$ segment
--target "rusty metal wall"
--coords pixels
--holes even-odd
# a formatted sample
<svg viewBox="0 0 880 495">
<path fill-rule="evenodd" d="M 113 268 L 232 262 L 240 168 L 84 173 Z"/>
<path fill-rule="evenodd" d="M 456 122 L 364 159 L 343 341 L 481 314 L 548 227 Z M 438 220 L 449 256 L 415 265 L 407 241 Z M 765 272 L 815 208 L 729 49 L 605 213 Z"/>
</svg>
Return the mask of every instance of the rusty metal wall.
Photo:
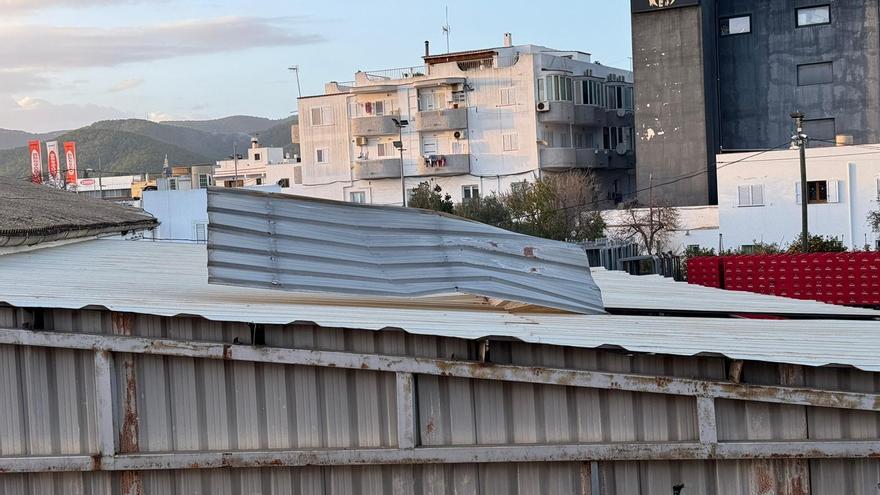
<svg viewBox="0 0 880 495">
<path fill-rule="evenodd" d="M 685 483 L 684 494 L 751 495 L 875 495 L 880 477 L 880 460 L 783 460 L 776 460 L 494 464 L 184 470 L 113 473 L 0 474 L 0 494 L 116 494 L 134 478 L 142 493 L 465 494 L 558 494 L 623 495 L 670 494 L 672 485 Z M 184 357 L 116 354 L 113 382 L 117 431 L 123 452 L 193 451 L 314 447 L 385 447 L 397 445 L 395 381 L 393 373 L 287 365 L 203 360 Z M 417 425 L 421 444 L 434 445 L 564 443 L 696 440 L 695 402 L 689 397 L 434 376 L 416 375 Z M 0 454 L 9 455 L 96 453 L 93 353 L 86 351 L 0 346 Z M 880 413 L 718 399 L 716 404 L 720 440 L 793 439 L 877 439 L 880 435 Z M 174 338 L 199 341 L 250 343 L 253 335 L 248 324 L 212 322 L 194 317 L 119 316 L 106 311 L 45 310 L 38 322 L 14 308 L 0 308 L 0 326 L 40 326 L 59 331 Z M 726 377 L 725 361 L 718 358 L 681 358 L 493 341 L 489 352 L 493 362 L 714 379 Z M 477 353 L 476 343 L 461 339 L 297 325 L 256 328 L 270 346 L 473 360 Z M 746 362 L 742 381 L 757 384 L 814 385 L 829 389 L 880 392 L 880 375 L 846 368 L 814 368 Z"/>
</svg>

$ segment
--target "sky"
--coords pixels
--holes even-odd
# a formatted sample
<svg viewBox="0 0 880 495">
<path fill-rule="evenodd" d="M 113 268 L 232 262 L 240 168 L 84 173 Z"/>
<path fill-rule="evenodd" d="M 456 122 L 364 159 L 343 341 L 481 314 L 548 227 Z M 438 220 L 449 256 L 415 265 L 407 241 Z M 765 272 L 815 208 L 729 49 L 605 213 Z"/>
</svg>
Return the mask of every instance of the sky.
<svg viewBox="0 0 880 495">
<path fill-rule="evenodd" d="M 593 53 L 593 60 L 623 68 L 630 68 L 631 44 L 628 1 L 558 0 L 550 4 L 528 1 L 451 0 L 445 2 L 245 0 L 0 0 L 0 128 L 42 132 L 80 127 L 97 120 L 132 117 L 154 120 L 206 119 L 241 114 L 283 119 L 296 111 L 296 76 L 287 68 L 298 64 L 303 96 L 322 93 L 324 82 L 353 80 L 356 70 L 380 70 L 421 64 L 425 40 L 430 41 L 432 53 L 446 52 L 444 7 L 448 7 L 451 51 L 501 46 L 504 32 L 512 32 L 514 44 L 531 44 Z"/>
</svg>

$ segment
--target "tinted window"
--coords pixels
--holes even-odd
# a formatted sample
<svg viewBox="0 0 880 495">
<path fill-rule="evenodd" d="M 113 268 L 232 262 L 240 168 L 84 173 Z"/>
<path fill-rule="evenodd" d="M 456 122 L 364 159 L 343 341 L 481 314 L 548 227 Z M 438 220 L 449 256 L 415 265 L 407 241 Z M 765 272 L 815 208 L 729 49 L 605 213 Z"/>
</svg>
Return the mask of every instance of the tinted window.
<svg viewBox="0 0 880 495">
<path fill-rule="evenodd" d="M 804 131 L 810 140 L 810 146 L 814 147 L 827 146 L 832 145 L 827 141 L 834 141 L 836 133 L 835 126 L 835 121 L 832 117 L 828 119 L 822 119 L 806 120 L 804 123 Z"/>
<path fill-rule="evenodd" d="M 822 5 L 824 6 L 819 6 L 797 9 L 797 27 L 830 23 L 830 5 Z"/>
<path fill-rule="evenodd" d="M 738 17 L 733 17 L 720 20 L 720 35 L 723 36 L 751 33 L 750 16 L 740 16 Z"/>
<path fill-rule="evenodd" d="M 832 62 L 824 62 L 826 63 L 806 64 L 797 66 L 798 72 L 798 85 L 802 86 L 829 83 L 833 82 Z"/>
</svg>

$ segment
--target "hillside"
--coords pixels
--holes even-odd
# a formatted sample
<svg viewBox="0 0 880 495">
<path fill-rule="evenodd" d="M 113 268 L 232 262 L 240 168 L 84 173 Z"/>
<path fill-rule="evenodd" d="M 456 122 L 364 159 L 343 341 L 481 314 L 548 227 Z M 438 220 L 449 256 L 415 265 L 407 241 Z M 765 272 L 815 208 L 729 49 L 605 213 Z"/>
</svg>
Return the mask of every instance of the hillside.
<svg viewBox="0 0 880 495">
<path fill-rule="evenodd" d="M 280 123 L 282 120 L 274 120 L 266 118 L 241 115 L 237 115 L 212 120 L 194 121 L 168 121 L 160 122 L 163 124 L 192 129 L 211 133 L 234 134 L 250 134 L 266 130 Z"/>
<path fill-rule="evenodd" d="M 212 163 L 212 159 L 177 146 L 164 143 L 146 136 L 125 131 L 96 128 L 90 126 L 58 136 L 58 141 L 76 141 L 80 170 L 87 168 L 99 169 L 99 153 L 100 155 L 100 169 L 106 174 L 119 174 L 161 171 L 166 153 L 172 164 Z M 18 148 L 0 151 L 0 176 L 23 178 L 30 175 L 27 146 Z"/>
<path fill-rule="evenodd" d="M 180 147 L 193 153 L 207 157 L 212 161 L 225 158 L 233 153 L 233 141 L 239 150 L 247 149 L 250 144 L 250 139 L 247 135 L 237 134 L 218 134 L 139 119 L 126 119 L 95 122 L 90 128 L 113 130 L 137 134 L 148 137 L 157 141 Z"/>
<path fill-rule="evenodd" d="M 278 121 L 278 123 L 267 129 L 259 132 L 259 140 L 262 145 L 269 147 L 279 147 L 283 148 L 285 153 L 299 153 L 299 145 L 293 145 L 291 141 L 291 125 L 297 123 L 297 117 L 295 116 Z"/>
<path fill-rule="evenodd" d="M 0 129 L 0 150 L 10 149 L 25 146 L 27 146 L 28 141 L 33 140 L 39 140 L 44 141 L 51 140 L 57 136 L 68 131 L 57 131 L 46 133 L 32 133 L 18 130 Z"/>
</svg>

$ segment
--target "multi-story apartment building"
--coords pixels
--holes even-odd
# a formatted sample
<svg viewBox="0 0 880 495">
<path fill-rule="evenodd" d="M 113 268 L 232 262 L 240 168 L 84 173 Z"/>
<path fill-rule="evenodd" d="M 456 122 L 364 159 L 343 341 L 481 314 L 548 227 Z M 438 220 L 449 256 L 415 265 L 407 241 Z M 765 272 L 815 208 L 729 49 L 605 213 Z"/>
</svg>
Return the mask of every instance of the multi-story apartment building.
<svg viewBox="0 0 880 495">
<path fill-rule="evenodd" d="M 811 146 L 827 146 L 838 140 L 856 145 L 880 142 L 880 4 L 877 0 L 679 0 L 673 1 L 631 0 L 635 76 L 637 80 L 635 119 L 639 190 L 652 191 L 655 197 L 664 197 L 678 205 L 715 204 L 719 199 L 716 182 L 716 154 L 773 148 L 787 143 L 794 131 L 790 113 L 800 110 L 806 115 L 805 133 L 812 138 Z"/>
<path fill-rule="evenodd" d="M 482 194 L 508 191 L 511 184 L 546 174 L 573 169 L 592 169 L 600 181 L 603 199 L 620 200 L 634 185 L 632 133 L 633 88 L 631 72 L 594 63 L 588 53 L 556 50 L 534 45 L 513 46 L 506 34 L 504 47 L 433 55 L 426 53 L 422 66 L 371 72 L 357 72 L 353 83 L 328 82 L 323 95 L 302 97 L 299 101 L 299 137 L 302 159 L 290 181 L 290 192 L 332 199 L 380 204 L 401 204 L 405 192 L 427 179 L 436 182 L 458 202 Z"/>
</svg>

